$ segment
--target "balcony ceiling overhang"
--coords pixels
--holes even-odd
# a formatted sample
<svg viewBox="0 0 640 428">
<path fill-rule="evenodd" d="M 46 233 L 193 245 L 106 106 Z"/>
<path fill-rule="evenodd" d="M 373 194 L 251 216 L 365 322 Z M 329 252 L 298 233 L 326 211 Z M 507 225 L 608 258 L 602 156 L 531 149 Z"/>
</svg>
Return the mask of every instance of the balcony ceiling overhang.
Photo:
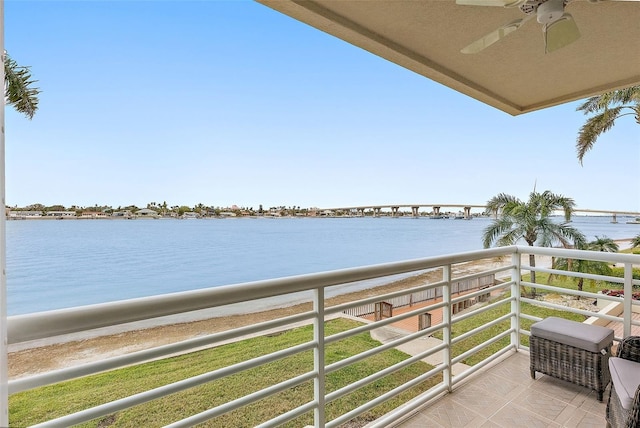
<svg viewBox="0 0 640 428">
<path fill-rule="evenodd" d="M 604 1 L 597 3 L 579 0 L 570 2 L 565 11 L 573 16 L 582 37 L 569 45 L 545 55 L 542 27 L 534 17 L 516 31 L 476 54 L 462 54 L 460 49 L 505 24 L 525 16 L 519 8 L 487 7 L 457 5 L 454 0 L 409 0 L 387 1 L 337 0 L 257 0 L 262 3 L 291 17 L 512 115 L 516 115 L 560 104 L 617 89 L 640 84 L 640 2 L 626 1 Z"/>
</svg>

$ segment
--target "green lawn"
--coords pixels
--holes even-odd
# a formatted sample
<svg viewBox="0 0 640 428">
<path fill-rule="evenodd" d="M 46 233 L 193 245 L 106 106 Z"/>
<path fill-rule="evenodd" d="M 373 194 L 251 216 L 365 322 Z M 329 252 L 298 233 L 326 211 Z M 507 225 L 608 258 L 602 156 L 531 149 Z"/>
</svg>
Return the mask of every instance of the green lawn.
<svg viewBox="0 0 640 428">
<path fill-rule="evenodd" d="M 15 394 L 10 397 L 10 426 L 22 427 L 30 425 L 173 382 L 308 341 L 312 339 L 312 326 L 305 326 L 274 335 L 259 337 L 211 349 L 126 368 Z M 200 412 L 313 369 L 312 351 L 309 351 L 195 388 L 144 404 L 83 426 L 146 427 L 163 426 L 176 420 Z M 313 383 L 307 383 L 213 420 L 206 426 L 227 427 L 251 427 L 312 400 Z M 371 384 L 326 406 L 327 419 L 330 420 L 429 370 L 429 365 L 419 362 Z M 409 356 L 397 350 L 388 350 L 376 356 L 328 375 L 326 381 L 327 392 L 333 391 L 405 359 Z M 326 364 L 332 363 L 380 345 L 367 332 L 328 346 L 326 353 Z M 361 421 L 374 420 L 408 399 L 425 391 L 442 379 L 438 377 L 359 417 Z M 343 319 L 326 322 L 326 334 L 329 335 L 356 327 L 359 323 Z M 286 426 L 298 427 L 313 423 L 313 414 L 308 414 L 292 422 Z"/>
</svg>

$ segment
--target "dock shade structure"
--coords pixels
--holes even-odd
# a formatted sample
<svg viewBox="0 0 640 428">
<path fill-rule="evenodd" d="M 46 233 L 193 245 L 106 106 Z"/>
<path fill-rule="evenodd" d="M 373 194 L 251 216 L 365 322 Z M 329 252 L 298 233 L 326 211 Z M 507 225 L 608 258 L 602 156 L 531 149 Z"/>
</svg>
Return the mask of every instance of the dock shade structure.
<svg viewBox="0 0 640 428">
<path fill-rule="evenodd" d="M 638 58 L 640 34 L 640 1 L 570 1 L 564 8 L 581 35 L 569 44 L 545 54 L 544 24 L 538 22 L 534 8 L 545 0 L 500 0 L 380 1 L 374 2 L 354 0 L 257 0 L 267 6 L 417 73 L 512 115 L 529 112 L 618 89 L 640 84 L 640 62 Z M 476 53 L 466 54 L 461 51 L 475 41 L 496 32 L 509 24 L 521 21 L 516 31 L 502 31 L 505 36 Z M 514 3 L 513 7 L 494 7 Z M 481 6 L 477 4 L 490 4 L 495 6 Z"/>
</svg>

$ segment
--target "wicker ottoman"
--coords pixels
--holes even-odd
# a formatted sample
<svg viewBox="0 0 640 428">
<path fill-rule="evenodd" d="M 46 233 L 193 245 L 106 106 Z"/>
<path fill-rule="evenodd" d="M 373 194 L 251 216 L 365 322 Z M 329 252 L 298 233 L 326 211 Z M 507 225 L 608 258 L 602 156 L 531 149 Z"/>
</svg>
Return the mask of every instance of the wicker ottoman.
<svg viewBox="0 0 640 428">
<path fill-rule="evenodd" d="M 530 364 L 531 376 L 534 380 L 536 371 L 595 390 L 598 395 L 598 400 L 602 402 L 604 390 L 610 381 L 610 374 L 608 365 L 614 334 L 614 330 L 608 328 L 590 325 L 555 317 L 549 317 L 531 326 L 530 349 Z"/>
</svg>

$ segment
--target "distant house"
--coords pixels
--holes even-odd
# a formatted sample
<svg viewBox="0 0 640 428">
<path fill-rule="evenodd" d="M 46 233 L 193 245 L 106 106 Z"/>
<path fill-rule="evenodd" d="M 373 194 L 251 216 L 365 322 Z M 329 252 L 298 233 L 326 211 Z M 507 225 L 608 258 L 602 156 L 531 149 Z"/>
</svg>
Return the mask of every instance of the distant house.
<svg viewBox="0 0 640 428">
<path fill-rule="evenodd" d="M 124 211 L 117 211 L 112 214 L 112 217 L 119 218 L 124 218 L 129 219 L 133 218 L 133 214 L 128 210 Z"/>
<path fill-rule="evenodd" d="M 91 219 L 108 218 L 108 216 L 106 213 L 97 211 L 84 211 L 80 216 L 81 219 Z"/>
<path fill-rule="evenodd" d="M 29 219 L 42 218 L 42 212 L 40 211 L 18 211 L 8 210 L 7 215 L 9 219 Z"/>
<path fill-rule="evenodd" d="M 46 214 L 47 217 L 66 218 L 75 218 L 76 216 L 76 212 L 74 211 L 47 211 Z"/>
<path fill-rule="evenodd" d="M 199 215 L 195 212 L 184 212 L 181 218 L 186 219 L 195 219 L 199 218 Z"/>
<path fill-rule="evenodd" d="M 136 217 L 145 218 L 158 218 L 159 214 L 155 211 L 151 209 L 144 208 L 135 212 Z"/>
</svg>

